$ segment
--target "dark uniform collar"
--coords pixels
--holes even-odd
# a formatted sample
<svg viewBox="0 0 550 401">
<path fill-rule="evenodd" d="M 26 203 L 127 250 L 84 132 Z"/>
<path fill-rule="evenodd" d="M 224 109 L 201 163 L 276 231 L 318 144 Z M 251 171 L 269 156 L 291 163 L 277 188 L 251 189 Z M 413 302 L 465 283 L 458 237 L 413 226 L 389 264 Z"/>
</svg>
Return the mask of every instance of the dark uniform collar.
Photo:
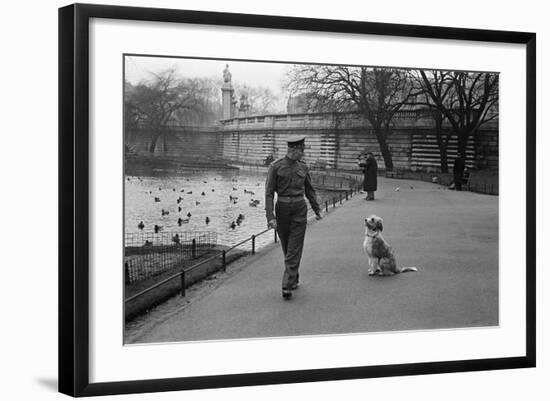
<svg viewBox="0 0 550 401">
<path fill-rule="evenodd" d="M 284 159 L 289 163 L 296 163 L 297 161 L 298 160 L 294 160 L 288 157 L 288 155 L 285 155 Z"/>
</svg>

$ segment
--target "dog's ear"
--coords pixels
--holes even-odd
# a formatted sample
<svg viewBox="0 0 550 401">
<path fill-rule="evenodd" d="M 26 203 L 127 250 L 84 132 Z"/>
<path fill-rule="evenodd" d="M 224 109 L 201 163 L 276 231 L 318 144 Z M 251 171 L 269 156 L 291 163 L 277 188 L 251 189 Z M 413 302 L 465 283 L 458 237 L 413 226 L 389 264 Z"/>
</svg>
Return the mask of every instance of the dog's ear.
<svg viewBox="0 0 550 401">
<path fill-rule="evenodd" d="M 383 221 L 382 219 L 378 219 L 376 223 L 377 230 L 378 229 L 381 233 L 383 230 Z"/>
</svg>

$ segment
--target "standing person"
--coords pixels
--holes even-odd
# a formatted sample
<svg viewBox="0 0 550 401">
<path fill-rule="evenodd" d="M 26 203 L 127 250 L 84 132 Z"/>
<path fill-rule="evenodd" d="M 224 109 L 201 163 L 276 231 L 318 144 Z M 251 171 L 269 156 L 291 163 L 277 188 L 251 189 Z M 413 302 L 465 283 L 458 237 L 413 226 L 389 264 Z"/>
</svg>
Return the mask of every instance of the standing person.
<svg viewBox="0 0 550 401">
<path fill-rule="evenodd" d="M 307 222 L 307 206 L 304 195 L 308 200 L 318 220 L 322 219 L 315 191 L 312 185 L 308 167 L 302 160 L 305 147 L 305 136 L 293 136 L 288 139 L 288 150 L 285 157 L 277 160 L 271 164 L 267 176 L 265 190 L 266 216 L 269 228 L 276 228 L 284 255 L 285 268 L 282 281 L 282 295 L 285 300 L 291 299 L 293 289 L 297 289 L 299 280 L 299 267 L 302 254 Z M 274 192 L 277 192 L 277 202 L 274 209 Z"/>
<path fill-rule="evenodd" d="M 462 186 L 463 176 L 465 165 L 465 161 L 463 156 L 460 152 L 454 162 L 453 170 L 454 180 L 454 184 L 455 190 L 460 191 L 462 190 Z"/>
<path fill-rule="evenodd" d="M 377 163 L 374 156 L 373 152 L 367 152 L 365 161 L 359 161 L 359 166 L 363 168 L 364 179 L 363 182 L 363 190 L 367 192 L 367 196 L 364 200 L 371 201 L 375 200 L 374 193 L 377 189 Z"/>
</svg>

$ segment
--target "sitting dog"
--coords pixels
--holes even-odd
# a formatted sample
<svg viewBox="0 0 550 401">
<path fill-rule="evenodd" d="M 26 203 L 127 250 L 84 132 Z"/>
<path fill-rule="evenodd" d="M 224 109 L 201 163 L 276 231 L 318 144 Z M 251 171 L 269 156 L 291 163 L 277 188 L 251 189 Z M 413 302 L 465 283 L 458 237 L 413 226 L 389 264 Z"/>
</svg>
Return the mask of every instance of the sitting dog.
<svg viewBox="0 0 550 401">
<path fill-rule="evenodd" d="M 369 266 L 368 275 L 390 276 L 398 273 L 407 272 L 417 272 L 417 267 L 398 267 L 396 261 L 392 248 L 384 239 L 381 233 L 383 229 L 382 218 L 375 215 L 371 215 L 365 219 L 365 238 L 363 244 L 363 249 L 368 258 Z"/>
</svg>

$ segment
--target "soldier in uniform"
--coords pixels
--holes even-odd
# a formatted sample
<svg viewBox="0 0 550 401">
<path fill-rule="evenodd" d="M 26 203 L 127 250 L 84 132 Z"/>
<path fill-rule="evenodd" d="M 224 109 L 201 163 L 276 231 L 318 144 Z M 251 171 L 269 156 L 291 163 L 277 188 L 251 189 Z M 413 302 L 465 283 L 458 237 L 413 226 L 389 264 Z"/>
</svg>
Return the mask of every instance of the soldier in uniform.
<svg viewBox="0 0 550 401">
<path fill-rule="evenodd" d="M 268 223 L 268 227 L 276 229 L 280 239 L 284 257 L 285 268 L 282 283 L 282 295 L 284 299 L 290 299 L 293 291 L 298 287 L 299 274 L 298 272 L 302 253 L 307 221 L 307 206 L 304 194 L 316 215 L 317 220 L 321 220 L 320 208 L 306 163 L 301 160 L 304 154 L 305 142 L 305 136 L 293 136 L 288 139 L 288 150 L 286 156 L 273 162 L 270 166 L 267 176 L 265 189 L 266 195 L 266 215 Z M 274 209 L 274 196 L 277 192 L 277 201 Z"/>
</svg>

